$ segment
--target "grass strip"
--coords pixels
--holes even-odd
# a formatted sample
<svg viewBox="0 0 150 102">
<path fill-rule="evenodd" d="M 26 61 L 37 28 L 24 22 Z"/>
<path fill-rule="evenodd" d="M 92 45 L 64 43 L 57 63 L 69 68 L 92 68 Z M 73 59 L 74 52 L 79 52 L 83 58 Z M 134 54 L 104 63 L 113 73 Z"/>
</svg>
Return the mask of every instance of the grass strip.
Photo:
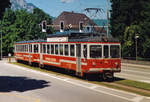
<svg viewBox="0 0 150 102">
<path fill-rule="evenodd" d="M 142 82 L 135 81 L 129 80 L 119 80 L 121 81 L 116 81 L 115 83 L 123 85 L 137 88 L 146 90 L 150 91 L 150 84 Z"/>
<path fill-rule="evenodd" d="M 91 82 L 99 85 L 101 85 L 111 88 L 121 90 L 128 92 L 130 92 L 144 96 L 150 97 L 150 94 L 146 92 L 133 89 L 131 88 L 133 87 L 129 88 L 125 88 L 118 85 L 113 85 L 109 83 L 101 82 L 102 83 L 96 82 Z"/>
</svg>

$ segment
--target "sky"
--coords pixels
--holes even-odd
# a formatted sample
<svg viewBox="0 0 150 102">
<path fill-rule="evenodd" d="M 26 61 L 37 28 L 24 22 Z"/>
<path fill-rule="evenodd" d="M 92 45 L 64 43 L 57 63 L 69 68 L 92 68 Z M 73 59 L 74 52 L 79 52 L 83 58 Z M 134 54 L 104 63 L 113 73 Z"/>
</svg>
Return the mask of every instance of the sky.
<svg viewBox="0 0 150 102">
<path fill-rule="evenodd" d="M 27 3 L 32 3 L 36 6 L 41 9 L 45 12 L 49 14 L 51 16 L 56 17 L 60 15 L 62 13 L 60 12 L 67 11 L 71 11 L 69 12 L 73 11 L 79 13 L 84 13 L 88 16 L 92 18 L 94 18 L 95 17 L 94 14 L 95 16 L 95 11 L 91 11 L 90 13 L 85 12 L 84 9 L 87 8 L 101 8 L 105 11 L 106 11 L 106 1 L 108 0 L 26 0 Z M 99 12 L 96 17 L 101 18 L 101 19 L 106 18 L 106 13 L 104 12 L 102 13 Z"/>
</svg>

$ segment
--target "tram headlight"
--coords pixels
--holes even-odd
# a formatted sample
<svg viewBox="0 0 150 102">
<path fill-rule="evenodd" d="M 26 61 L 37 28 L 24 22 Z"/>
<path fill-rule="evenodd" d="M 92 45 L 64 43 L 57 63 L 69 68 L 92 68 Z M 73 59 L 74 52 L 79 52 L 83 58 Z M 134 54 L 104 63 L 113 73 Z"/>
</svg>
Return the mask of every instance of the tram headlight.
<svg viewBox="0 0 150 102">
<path fill-rule="evenodd" d="M 118 70 L 119 66 L 118 62 L 115 62 L 115 65 Z"/>
<path fill-rule="evenodd" d="M 96 62 L 92 62 L 92 65 L 95 66 L 96 66 Z"/>
</svg>

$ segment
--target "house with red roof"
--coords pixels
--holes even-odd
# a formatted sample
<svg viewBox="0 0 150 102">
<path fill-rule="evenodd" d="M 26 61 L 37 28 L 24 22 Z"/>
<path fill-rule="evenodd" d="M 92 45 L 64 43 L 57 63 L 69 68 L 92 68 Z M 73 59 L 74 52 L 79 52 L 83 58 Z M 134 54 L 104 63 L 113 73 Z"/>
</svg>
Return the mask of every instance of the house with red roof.
<svg viewBox="0 0 150 102">
<path fill-rule="evenodd" d="M 56 32 L 62 32 L 69 31 L 88 32 L 96 32 L 105 34 L 106 32 L 107 31 L 103 28 L 105 27 L 100 27 L 95 24 L 97 23 L 95 23 L 88 17 L 84 14 L 80 13 L 68 12 L 65 11 L 61 13 L 53 22 L 53 26 Z"/>
</svg>

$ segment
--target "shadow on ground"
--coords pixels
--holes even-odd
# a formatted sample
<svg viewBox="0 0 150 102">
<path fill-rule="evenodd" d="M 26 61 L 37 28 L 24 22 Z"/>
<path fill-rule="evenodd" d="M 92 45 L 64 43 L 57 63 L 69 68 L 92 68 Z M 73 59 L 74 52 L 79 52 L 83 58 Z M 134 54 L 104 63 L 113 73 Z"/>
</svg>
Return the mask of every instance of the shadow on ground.
<svg viewBox="0 0 150 102">
<path fill-rule="evenodd" d="M 50 86 L 47 84 L 49 83 L 51 83 L 43 80 L 40 80 L 32 79 L 25 77 L 21 77 L 5 76 L 0 76 L 0 92 L 6 92 L 17 91 L 22 92 L 31 90 L 40 89 L 46 87 Z"/>
</svg>

